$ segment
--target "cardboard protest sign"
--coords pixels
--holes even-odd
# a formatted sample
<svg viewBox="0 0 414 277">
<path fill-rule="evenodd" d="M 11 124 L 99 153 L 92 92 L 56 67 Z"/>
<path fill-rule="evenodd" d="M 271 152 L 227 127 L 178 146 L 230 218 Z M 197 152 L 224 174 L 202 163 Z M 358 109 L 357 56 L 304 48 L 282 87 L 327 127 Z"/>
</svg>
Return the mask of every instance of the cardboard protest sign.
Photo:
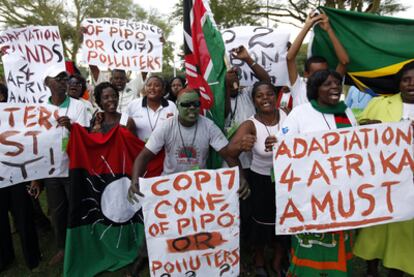
<svg viewBox="0 0 414 277">
<path fill-rule="evenodd" d="M 9 93 L 8 103 L 46 103 L 47 99 L 50 94 L 49 89 L 45 86 L 43 81 L 45 69 L 51 66 L 60 67 L 65 71 L 65 65 L 62 42 L 58 27 L 54 26 L 32 26 L 23 28 L 10 29 L 0 32 L 0 47 L 3 53 L 2 59 Z"/>
<path fill-rule="evenodd" d="M 413 133 L 409 121 L 389 124 L 369 125 L 353 128 L 347 128 L 288 137 L 279 143 L 274 152 L 274 169 L 276 185 L 276 203 L 277 207 L 276 228 L 276 234 L 291 234 L 307 232 L 322 232 L 351 229 L 414 218 L 414 195 L 413 172 L 414 167 L 413 154 Z"/>
<path fill-rule="evenodd" d="M 47 104 L 43 105 L 9 104 L 2 103 L 0 109 L 0 188 L 27 181 L 51 177 L 63 177 L 67 176 L 68 172 L 62 172 L 60 166 L 64 153 L 62 149 L 62 135 L 63 127 L 57 127 L 58 107 Z"/>
<path fill-rule="evenodd" d="M 131 20 L 127 20 L 112 18 L 101 18 L 97 19 L 86 19 L 81 23 L 84 30 L 84 36 L 82 49 L 84 61 L 88 64 L 97 66 L 104 69 L 120 69 L 136 71 L 153 72 L 162 72 L 162 43 L 160 39 L 162 35 L 162 30 L 156 26 Z"/>
<path fill-rule="evenodd" d="M 239 185 L 239 176 L 238 167 L 215 170 L 201 170 L 185 172 L 154 178 L 146 179 L 140 178 L 140 187 L 145 196 L 142 203 L 143 210 L 151 276 L 198 276 L 239 276 L 239 205 L 237 192 Z"/>
<path fill-rule="evenodd" d="M 249 86 L 254 84 L 257 80 L 249 66 L 242 61 L 234 58 L 230 54 L 231 49 L 238 47 L 242 45 L 246 48 L 250 55 L 257 64 L 259 64 L 267 71 L 271 78 L 272 83 L 278 86 L 288 85 L 288 77 L 286 61 L 287 48 L 287 44 L 289 40 L 290 34 L 285 32 L 277 31 L 279 30 L 266 27 L 246 26 L 241 26 L 223 30 L 222 34 L 226 49 L 231 65 L 240 67 L 242 71 L 242 75 L 240 81 L 240 86 Z"/>
</svg>

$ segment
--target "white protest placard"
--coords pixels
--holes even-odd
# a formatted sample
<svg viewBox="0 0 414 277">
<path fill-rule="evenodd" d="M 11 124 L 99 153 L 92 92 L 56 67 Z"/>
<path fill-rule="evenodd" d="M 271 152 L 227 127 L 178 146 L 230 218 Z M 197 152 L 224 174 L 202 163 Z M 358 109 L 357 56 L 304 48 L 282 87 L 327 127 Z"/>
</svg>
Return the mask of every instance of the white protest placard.
<svg viewBox="0 0 414 277">
<path fill-rule="evenodd" d="M 23 28 L 5 30 L 0 33 L 0 47 L 3 53 L 2 59 L 9 93 L 8 100 L 9 103 L 46 103 L 50 93 L 49 89 L 45 86 L 43 81 L 45 69 L 51 66 L 59 67 L 65 72 L 65 65 L 62 42 L 58 27 L 54 26 L 32 26 Z"/>
<path fill-rule="evenodd" d="M 351 229 L 391 222 L 407 220 L 414 218 L 413 149 L 413 133 L 409 122 L 400 122 L 387 124 L 368 125 L 287 137 L 278 144 L 274 151 L 274 169 L 276 185 L 276 201 L 277 205 L 276 228 L 276 234 L 292 234 L 308 232 L 322 232 Z"/>
<path fill-rule="evenodd" d="M 237 192 L 239 185 L 239 172 L 237 167 L 215 170 L 201 170 L 184 172 L 170 175 L 147 179 L 140 178 L 140 188 L 145 196 L 142 204 L 144 216 L 145 228 L 151 276 L 155 277 L 168 276 L 172 277 L 191 276 L 205 277 L 216 276 L 239 276 L 239 205 Z"/>
<path fill-rule="evenodd" d="M 271 82 L 277 86 L 284 86 L 289 84 L 288 80 L 288 75 L 286 62 L 287 44 L 289 40 L 290 34 L 286 32 L 271 28 L 266 27 L 248 26 L 242 26 L 238 27 L 235 27 L 221 31 L 225 43 L 226 51 L 230 61 L 231 65 L 240 67 L 242 71 L 242 75 L 240 81 L 240 86 L 252 86 L 257 80 L 249 66 L 243 61 L 233 58 L 230 54 L 231 50 L 242 45 L 246 48 L 250 55 L 256 63 L 262 66 L 268 73 L 271 78 Z"/>
<path fill-rule="evenodd" d="M 157 26 L 131 20 L 118 19 L 114 18 L 100 18 L 98 19 L 85 19 L 82 24 L 84 35 L 82 50 L 84 60 L 87 64 L 94 65 L 104 69 L 119 69 L 148 72 L 162 72 L 162 43 L 160 39 L 162 36 L 162 30 Z"/>
<path fill-rule="evenodd" d="M 0 188 L 27 181 L 45 178 L 56 177 L 63 177 L 68 176 L 67 169 L 64 173 L 60 166 L 64 153 L 62 149 L 62 141 L 63 127 L 57 128 L 58 107 L 46 104 L 42 105 L 17 104 L 1 103 L 0 106 Z"/>
</svg>

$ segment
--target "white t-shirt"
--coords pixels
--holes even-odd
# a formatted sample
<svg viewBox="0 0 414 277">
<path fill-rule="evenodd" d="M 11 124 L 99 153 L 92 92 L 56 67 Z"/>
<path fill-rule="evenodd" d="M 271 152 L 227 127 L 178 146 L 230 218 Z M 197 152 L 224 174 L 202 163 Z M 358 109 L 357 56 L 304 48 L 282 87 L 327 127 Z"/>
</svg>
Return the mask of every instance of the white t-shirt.
<svg viewBox="0 0 414 277">
<path fill-rule="evenodd" d="M 266 138 L 270 135 L 275 135 L 279 132 L 280 127 L 287 116 L 285 112 L 279 109 L 279 121 L 277 125 L 271 126 L 266 126 L 258 120 L 253 116 L 248 119 L 253 122 L 256 130 L 256 141 L 253 147 L 252 152 L 253 156 L 250 169 L 254 172 L 262 175 L 269 176 L 272 168 L 273 168 L 273 156 L 272 151 L 265 151 L 265 144 Z"/>
<path fill-rule="evenodd" d="M 256 113 L 252 97 L 252 86 L 244 88 L 240 90 L 236 97 L 230 97 L 231 110 L 226 119 L 225 120 L 225 129 L 229 129 L 233 128 L 232 124 L 235 124 L 237 128 L 242 123 Z M 239 157 L 240 162 L 243 169 L 250 168 L 252 156 L 251 152 L 242 152 Z M 224 161 L 222 166 L 228 166 Z"/>
<path fill-rule="evenodd" d="M 240 90 L 236 97 L 230 97 L 231 110 L 226 119 L 225 120 L 225 127 L 230 127 L 232 119 L 239 125 L 256 113 L 252 97 L 252 87 L 250 86 L 244 88 Z"/>
<path fill-rule="evenodd" d="M 163 168 L 163 175 L 186 171 L 197 168 L 201 169 L 206 168 L 206 164 L 209 148 L 211 145 L 217 152 L 226 146 L 228 142 L 221 130 L 209 119 L 203 116 L 199 116 L 197 123 L 190 127 L 183 127 L 178 121 L 178 114 L 176 116 L 169 118 L 160 124 L 153 132 L 145 146 L 149 150 L 156 155 L 164 146 L 165 150 L 165 156 Z"/>
<path fill-rule="evenodd" d="M 175 104 L 171 101 L 162 98 L 160 107 L 155 111 L 148 107 L 147 102 L 147 97 L 137 99 L 133 100 L 128 106 L 126 111 L 129 117 L 130 117 L 134 120 L 137 130 L 137 135 L 141 140 L 146 141 L 148 140 L 152 132 L 164 121 L 168 118 L 173 116 L 177 114 L 177 109 Z"/>
<path fill-rule="evenodd" d="M 278 139 L 283 139 L 284 136 L 320 131 L 337 129 L 336 126 L 335 119 L 333 114 L 324 114 L 318 111 L 312 107 L 310 103 L 306 103 L 299 106 L 294 107 L 282 124 L 282 128 L 280 130 L 277 135 Z M 345 113 L 353 126 L 357 126 L 357 122 L 350 108 L 345 109 Z"/>
<path fill-rule="evenodd" d="M 290 89 L 293 100 L 292 105 L 293 108 L 302 104 L 310 102 L 308 101 L 307 95 L 306 80 L 298 75 L 296 80 L 294 84 L 289 84 Z"/>
<path fill-rule="evenodd" d="M 402 119 L 407 120 L 409 120 L 413 121 L 414 119 L 414 104 L 404 103 L 403 101 L 403 108 Z"/>
<path fill-rule="evenodd" d="M 93 115 L 96 110 L 96 108 L 94 108 L 91 102 L 83 98 L 79 98 L 78 100 L 84 104 L 87 112 L 88 112 L 91 118 L 92 118 Z"/>
<path fill-rule="evenodd" d="M 79 100 L 67 96 L 65 100 L 59 107 L 58 112 L 59 116 L 66 116 L 70 119 L 71 123 L 77 123 L 85 127 L 89 127 L 91 116 L 87 111 L 85 105 Z M 62 152 L 66 152 L 66 147 L 68 142 L 69 136 L 69 130 L 65 127 L 59 127 L 62 131 Z M 68 172 L 69 160 L 68 155 L 64 154 L 61 161 L 60 167 L 63 172 Z M 49 104 L 52 104 L 49 99 Z"/>
<path fill-rule="evenodd" d="M 121 116 L 119 124 L 122 126 L 125 126 L 126 128 L 128 121 L 129 117 L 126 113 L 122 113 Z"/>
<path fill-rule="evenodd" d="M 123 91 L 119 91 L 119 101 L 117 109 L 118 112 L 123 113 L 121 112 L 126 112 L 127 110 L 128 105 L 135 99 L 140 97 L 140 92 L 144 86 L 144 82 L 142 78 L 142 76 L 140 72 L 138 72 L 135 78 L 129 81 L 126 85 Z M 96 82 L 96 84 L 99 84 L 103 82 L 109 82 L 109 80 L 108 76 L 100 73 Z"/>
</svg>

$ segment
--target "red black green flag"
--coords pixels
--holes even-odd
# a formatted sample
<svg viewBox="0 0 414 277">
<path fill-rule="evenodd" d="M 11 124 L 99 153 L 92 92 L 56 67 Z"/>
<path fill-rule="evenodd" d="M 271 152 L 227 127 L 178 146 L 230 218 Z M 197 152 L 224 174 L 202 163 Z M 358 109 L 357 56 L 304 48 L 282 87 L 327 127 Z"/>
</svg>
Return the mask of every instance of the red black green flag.
<svg viewBox="0 0 414 277">
<path fill-rule="evenodd" d="M 347 68 L 348 72 L 347 77 L 348 83 L 356 85 L 361 91 L 365 91 L 371 94 L 392 94 L 400 92 L 394 81 L 394 75 L 401 69 L 404 64 L 414 60 L 414 53 L 411 46 L 414 45 L 414 20 L 375 15 L 369 13 L 353 12 L 342 10 L 323 7 L 319 7 L 328 15 L 330 24 L 338 38 L 348 53 L 350 62 Z M 319 55 L 327 58 L 330 68 L 335 68 L 337 64 L 337 60 L 333 46 L 326 32 L 316 25 L 314 31 L 315 35 L 311 47 L 312 55 Z"/>
<path fill-rule="evenodd" d="M 73 124 L 67 151 L 70 158 L 70 177 L 72 182 L 70 190 L 69 218 L 66 241 L 64 268 L 64 276 L 93 276 L 103 271 L 114 271 L 133 262 L 144 239 L 144 233 L 140 203 L 133 205 L 128 202 L 127 196 L 134 159 L 144 147 L 144 143 L 134 136 L 125 128 L 118 126 L 106 134 L 89 134 L 81 125 Z M 148 164 L 146 176 L 158 176 L 162 173 L 163 152 Z"/>
</svg>

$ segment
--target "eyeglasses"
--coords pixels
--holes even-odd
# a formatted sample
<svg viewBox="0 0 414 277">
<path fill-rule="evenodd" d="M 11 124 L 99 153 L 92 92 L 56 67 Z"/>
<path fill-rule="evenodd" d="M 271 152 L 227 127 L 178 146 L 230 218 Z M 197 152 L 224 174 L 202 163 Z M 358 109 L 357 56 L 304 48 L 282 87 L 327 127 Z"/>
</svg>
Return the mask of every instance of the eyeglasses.
<svg viewBox="0 0 414 277">
<path fill-rule="evenodd" d="M 179 104 L 180 106 L 184 108 L 188 108 L 192 106 L 196 108 L 200 107 L 201 106 L 201 102 L 199 101 L 194 101 L 190 102 L 183 102 Z"/>
<path fill-rule="evenodd" d="M 69 79 L 68 84 L 69 86 L 80 87 L 83 85 L 79 82 L 70 80 Z"/>
</svg>

